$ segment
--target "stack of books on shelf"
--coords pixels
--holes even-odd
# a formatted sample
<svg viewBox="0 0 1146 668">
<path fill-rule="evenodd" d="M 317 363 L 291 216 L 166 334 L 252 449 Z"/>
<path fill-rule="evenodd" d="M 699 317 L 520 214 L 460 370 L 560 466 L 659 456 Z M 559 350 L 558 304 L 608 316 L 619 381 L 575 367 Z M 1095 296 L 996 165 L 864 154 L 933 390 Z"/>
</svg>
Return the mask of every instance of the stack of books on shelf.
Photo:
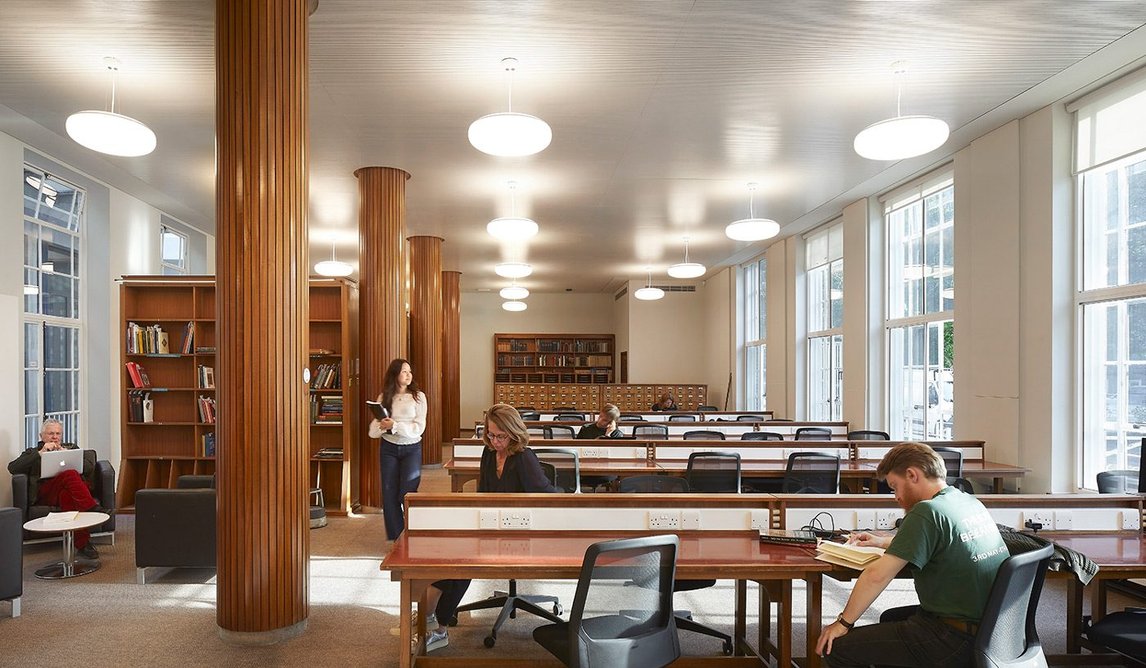
<svg viewBox="0 0 1146 668">
<path fill-rule="evenodd" d="M 143 366 L 135 362 L 126 362 L 125 366 L 129 375 L 129 378 L 134 388 L 142 388 L 151 387 L 151 382 Z"/>
<path fill-rule="evenodd" d="M 199 395 L 198 400 L 198 406 L 199 420 L 201 423 L 212 424 L 216 423 L 216 400 L 212 397 L 208 397 L 203 395 Z"/>
<path fill-rule="evenodd" d="M 198 386 L 201 389 L 214 389 L 213 367 L 202 365 L 197 366 Z"/>
<path fill-rule="evenodd" d="M 185 325 L 183 339 L 180 350 L 182 354 L 188 354 L 192 353 L 194 344 L 194 337 L 195 329 L 194 322 L 190 321 Z"/>
<path fill-rule="evenodd" d="M 837 565 L 855 569 L 862 570 L 879 559 L 884 553 L 884 548 L 854 545 L 829 541 L 821 541 L 817 547 L 816 559 Z"/>
<path fill-rule="evenodd" d="M 311 397 L 311 421 L 315 424 L 342 424 L 343 414 L 343 400 L 341 396 L 328 396 L 316 395 Z"/>
<path fill-rule="evenodd" d="M 312 378 L 311 385 L 312 389 L 341 389 L 340 372 L 340 363 L 334 362 L 319 365 Z"/>
<path fill-rule="evenodd" d="M 202 457 L 215 457 L 215 452 L 216 436 L 215 432 L 209 432 L 204 434 L 200 437 Z"/>
<path fill-rule="evenodd" d="M 154 416 L 154 403 L 151 397 L 151 392 L 139 390 L 130 390 L 128 393 L 128 406 L 129 422 L 138 423 L 149 423 L 153 422 Z"/>
<path fill-rule="evenodd" d="M 128 322 L 126 330 L 126 345 L 128 354 L 169 354 L 169 341 L 168 334 L 157 324 L 149 326 L 141 326 L 133 322 Z"/>
</svg>

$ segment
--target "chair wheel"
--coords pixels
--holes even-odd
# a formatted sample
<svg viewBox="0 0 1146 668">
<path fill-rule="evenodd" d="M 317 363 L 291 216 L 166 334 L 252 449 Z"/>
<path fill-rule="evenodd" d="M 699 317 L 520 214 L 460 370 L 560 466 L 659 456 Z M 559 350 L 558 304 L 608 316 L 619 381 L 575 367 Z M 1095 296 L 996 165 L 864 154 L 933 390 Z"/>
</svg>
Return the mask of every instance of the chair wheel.
<svg viewBox="0 0 1146 668">
<path fill-rule="evenodd" d="M 493 648 L 496 642 L 496 638 L 492 636 L 488 636 L 484 638 L 484 646 L 487 648 Z"/>
<path fill-rule="evenodd" d="M 558 603 L 554 603 L 552 610 L 554 615 L 561 616 L 563 613 L 563 607 Z"/>
<path fill-rule="evenodd" d="M 731 642 L 725 641 L 723 644 L 723 651 L 724 655 L 729 656 L 733 655 L 733 646 Z"/>
</svg>

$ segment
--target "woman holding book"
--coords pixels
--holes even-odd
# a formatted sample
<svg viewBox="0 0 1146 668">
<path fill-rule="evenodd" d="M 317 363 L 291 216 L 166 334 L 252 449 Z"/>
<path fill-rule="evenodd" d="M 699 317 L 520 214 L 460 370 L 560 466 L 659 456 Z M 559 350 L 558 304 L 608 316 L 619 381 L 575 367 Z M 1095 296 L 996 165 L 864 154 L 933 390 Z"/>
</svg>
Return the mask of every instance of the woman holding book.
<svg viewBox="0 0 1146 668">
<path fill-rule="evenodd" d="M 393 359 L 385 374 L 382 392 L 377 399 L 389 416 L 371 421 L 368 436 L 382 439 L 380 446 L 380 465 L 384 521 L 387 538 L 394 541 L 404 529 L 404 498 L 407 493 L 417 491 L 420 483 L 422 459 L 422 435 L 426 426 L 427 404 L 425 394 L 419 390 L 414 381 L 410 364 L 405 359 Z"/>
</svg>

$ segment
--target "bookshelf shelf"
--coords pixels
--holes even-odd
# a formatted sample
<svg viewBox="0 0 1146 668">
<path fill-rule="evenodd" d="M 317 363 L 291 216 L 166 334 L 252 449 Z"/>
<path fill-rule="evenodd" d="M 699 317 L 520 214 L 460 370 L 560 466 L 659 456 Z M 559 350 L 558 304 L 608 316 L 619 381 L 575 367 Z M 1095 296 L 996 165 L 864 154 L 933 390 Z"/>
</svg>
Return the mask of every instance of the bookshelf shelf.
<svg viewBox="0 0 1146 668">
<path fill-rule="evenodd" d="M 615 340 L 612 334 L 513 334 L 499 333 L 494 335 L 494 383 L 606 384 L 614 382 L 614 365 Z"/>
<path fill-rule="evenodd" d="M 204 420 L 203 401 L 215 412 L 216 387 L 199 387 L 212 381 L 217 353 L 214 278 L 210 276 L 185 277 L 125 276 L 120 285 L 121 333 L 121 469 L 117 493 L 117 508 L 130 512 L 134 508 L 135 492 L 145 487 L 174 488 L 180 474 L 215 474 L 215 457 L 205 450 L 208 439 L 213 439 L 218 424 Z M 356 409 L 358 402 L 357 377 L 343 377 L 343 371 L 358 355 L 358 285 L 346 279 L 313 279 L 310 283 L 311 314 L 318 316 L 309 320 L 310 349 L 324 352 L 310 355 L 312 373 L 322 364 L 339 368 L 326 374 L 333 386 L 312 389 L 309 395 L 347 407 L 342 422 L 315 423 L 320 429 L 310 430 L 309 481 L 321 484 L 328 514 L 343 514 L 349 511 L 351 467 L 356 465 L 359 436 Z M 312 456 L 322 448 L 342 448 L 342 458 L 319 458 Z M 153 421 L 142 421 L 143 401 L 150 401 Z M 140 366 L 138 383 L 128 364 Z"/>
</svg>

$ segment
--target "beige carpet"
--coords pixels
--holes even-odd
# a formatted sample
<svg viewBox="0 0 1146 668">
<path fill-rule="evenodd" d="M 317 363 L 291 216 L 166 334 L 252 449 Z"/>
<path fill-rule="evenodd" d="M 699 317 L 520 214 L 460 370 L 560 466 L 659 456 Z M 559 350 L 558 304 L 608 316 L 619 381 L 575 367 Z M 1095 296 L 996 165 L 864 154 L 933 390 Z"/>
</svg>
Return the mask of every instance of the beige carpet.
<svg viewBox="0 0 1146 668">
<path fill-rule="evenodd" d="M 310 610 L 307 630 L 299 637 L 272 647 L 242 648 L 228 645 L 218 638 L 214 612 L 215 584 L 214 570 L 150 570 L 151 583 L 137 586 L 134 564 L 134 517 L 120 516 L 115 545 L 99 544 L 103 566 L 98 572 L 66 581 L 45 581 L 34 578 L 35 568 L 58 557 L 59 544 L 30 545 L 25 548 L 23 616 L 15 619 L 7 618 L 8 606 L 0 602 L 0 666 L 31 666 L 44 663 L 87 666 L 396 666 L 399 589 L 378 566 L 386 544 L 380 515 L 332 518 L 328 527 L 311 531 Z M 465 617 L 451 632 L 451 645 L 437 653 L 443 656 L 496 653 L 517 657 L 546 656 L 531 640 L 531 629 L 541 622 L 524 614 L 506 624 L 495 649 L 487 650 L 481 644 L 496 613 L 486 611 Z M 715 588 L 676 595 L 676 607 L 691 609 L 698 620 L 730 632 L 732 624 L 732 581 L 720 581 Z M 1048 584 L 1039 611 L 1039 630 L 1048 652 L 1063 653 L 1065 608 L 1061 581 Z M 874 621 L 882 609 L 914 602 L 909 582 L 895 582 L 864 619 Z M 566 605 L 571 605 L 574 583 L 537 581 L 521 583 L 523 592 L 557 593 Z M 824 619 L 831 619 L 841 608 L 849 589 L 829 579 L 824 585 Z M 682 647 L 688 655 L 717 655 L 721 649 L 718 641 L 682 632 Z M 475 581 L 465 601 L 485 597 L 504 581 Z M 797 654 L 803 654 L 803 588 L 796 595 Z M 444 471 L 427 471 L 422 489 L 438 491 L 447 485 Z M 756 608 L 755 588 L 749 594 L 749 611 Z M 754 637 L 757 628 L 751 624 L 748 637 Z M 1116 596 L 1113 605 L 1125 604 Z"/>
</svg>

